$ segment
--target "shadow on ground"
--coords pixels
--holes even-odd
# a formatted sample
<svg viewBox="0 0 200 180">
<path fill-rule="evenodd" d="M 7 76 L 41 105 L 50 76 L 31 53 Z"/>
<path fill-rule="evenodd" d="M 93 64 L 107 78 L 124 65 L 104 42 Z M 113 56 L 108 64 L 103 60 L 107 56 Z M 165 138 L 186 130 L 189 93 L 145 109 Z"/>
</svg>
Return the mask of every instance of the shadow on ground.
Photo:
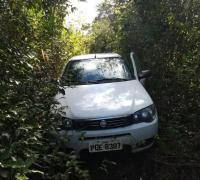
<svg viewBox="0 0 200 180">
<path fill-rule="evenodd" d="M 143 179 L 142 177 L 146 176 L 145 171 L 146 167 L 150 166 L 151 164 L 151 159 L 152 149 L 150 150 L 138 153 L 132 154 L 128 152 L 116 152 L 102 153 L 89 155 L 89 154 L 84 155 L 81 159 L 84 164 L 89 171 L 90 174 L 92 179 L 97 180 L 112 180 L 110 179 L 119 180 L 132 180 Z"/>
</svg>

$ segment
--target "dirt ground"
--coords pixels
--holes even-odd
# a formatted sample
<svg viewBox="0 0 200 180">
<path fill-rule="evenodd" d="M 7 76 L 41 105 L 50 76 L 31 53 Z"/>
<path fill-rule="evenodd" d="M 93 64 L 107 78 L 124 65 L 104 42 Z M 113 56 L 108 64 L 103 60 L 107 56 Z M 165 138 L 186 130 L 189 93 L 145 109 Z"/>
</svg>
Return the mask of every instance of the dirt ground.
<svg viewBox="0 0 200 180">
<path fill-rule="evenodd" d="M 92 179 L 97 180 L 134 180 L 141 180 L 146 176 L 144 172 L 147 166 L 151 165 L 151 156 L 153 149 L 152 147 L 151 149 L 143 152 L 132 154 L 128 152 L 117 152 L 101 153 L 93 155 L 89 155 L 82 157 L 83 161 L 83 162 L 89 170 Z M 148 171 L 148 176 L 150 175 Z"/>
</svg>

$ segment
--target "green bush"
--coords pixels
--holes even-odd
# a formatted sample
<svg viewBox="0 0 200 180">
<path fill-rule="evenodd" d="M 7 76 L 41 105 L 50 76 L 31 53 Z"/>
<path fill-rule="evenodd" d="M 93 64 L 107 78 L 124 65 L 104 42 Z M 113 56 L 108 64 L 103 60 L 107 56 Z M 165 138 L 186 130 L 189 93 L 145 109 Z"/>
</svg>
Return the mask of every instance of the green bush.
<svg viewBox="0 0 200 180">
<path fill-rule="evenodd" d="M 63 32 L 67 32 L 63 25 L 64 18 L 69 8 L 68 1 L 52 1 L 48 0 L 42 1 L 25 1 L 21 0 L 13 1 L 6 1 L 0 1 L 0 90 L 0 179 L 17 179 L 21 180 L 26 179 L 86 179 L 88 178 L 87 171 L 81 170 L 80 166 L 76 159 L 63 148 L 60 143 L 55 141 L 58 123 L 58 119 L 51 111 L 52 104 L 55 104 L 54 97 L 58 90 L 58 84 L 54 83 L 59 73 L 61 65 L 66 61 L 66 46 L 68 46 L 63 39 Z"/>
</svg>

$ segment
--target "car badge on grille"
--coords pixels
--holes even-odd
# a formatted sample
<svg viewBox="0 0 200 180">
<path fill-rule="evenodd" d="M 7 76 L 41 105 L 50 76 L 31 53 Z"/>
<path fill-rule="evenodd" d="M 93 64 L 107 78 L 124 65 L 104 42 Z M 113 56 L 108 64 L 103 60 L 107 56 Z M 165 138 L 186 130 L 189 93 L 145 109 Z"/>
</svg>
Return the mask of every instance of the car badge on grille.
<svg viewBox="0 0 200 180">
<path fill-rule="evenodd" d="M 105 128 L 107 126 L 107 122 L 105 120 L 101 120 L 100 122 L 100 126 L 101 128 Z"/>
</svg>

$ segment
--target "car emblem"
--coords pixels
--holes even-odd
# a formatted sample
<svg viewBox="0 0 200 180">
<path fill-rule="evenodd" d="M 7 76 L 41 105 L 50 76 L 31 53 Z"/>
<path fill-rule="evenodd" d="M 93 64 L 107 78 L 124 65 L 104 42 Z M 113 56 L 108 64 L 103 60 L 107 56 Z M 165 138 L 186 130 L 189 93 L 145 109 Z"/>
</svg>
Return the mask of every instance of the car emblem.
<svg viewBox="0 0 200 180">
<path fill-rule="evenodd" d="M 107 124 L 108 123 L 104 120 L 101 120 L 100 122 L 100 126 L 101 128 L 105 128 Z"/>
</svg>

